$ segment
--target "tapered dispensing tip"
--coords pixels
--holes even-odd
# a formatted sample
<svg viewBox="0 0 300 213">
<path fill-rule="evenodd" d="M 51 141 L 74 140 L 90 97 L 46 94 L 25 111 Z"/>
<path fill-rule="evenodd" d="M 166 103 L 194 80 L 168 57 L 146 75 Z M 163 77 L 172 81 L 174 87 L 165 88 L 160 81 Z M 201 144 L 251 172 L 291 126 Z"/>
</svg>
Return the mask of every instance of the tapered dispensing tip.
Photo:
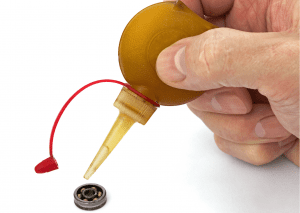
<svg viewBox="0 0 300 213">
<path fill-rule="evenodd" d="M 101 146 L 99 150 L 94 159 L 90 165 L 84 176 L 84 178 L 88 180 L 95 172 L 104 161 L 107 157 L 109 154 L 108 146 L 107 148 L 104 144 L 103 146 Z"/>
<path fill-rule="evenodd" d="M 35 168 L 35 172 L 38 173 L 44 173 L 52 171 L 58 169 L 58 165 L 54 157 L 50 157 L 46 159 L 39 163 Z"/>
<path fill-rule="evenodd" d="M 120 113 L 105 140 L 99 150 L 94 159 L 90 165 L 84 176 L 84 178 L 88 180 L 105 160 L 111 152 L 116 146 L 123 137 L 135 122 L 132 118 L 124 114 Z"/>
<path fill-rule="evenodd" d="M 90 165 L 84 176 L 84 178 L 88 180 L 96 171 L 99 167 L 113 150 L 136 121 L 142 124 L 146 124 L 149 119 L 155 111 L 156 107 L 125 87 L 124 86 L 121 92 L 113 105 L 118 108 L 120 112 L 115 122 L 102 145 L 99 150 L 94 159 Z"/>
</svg>

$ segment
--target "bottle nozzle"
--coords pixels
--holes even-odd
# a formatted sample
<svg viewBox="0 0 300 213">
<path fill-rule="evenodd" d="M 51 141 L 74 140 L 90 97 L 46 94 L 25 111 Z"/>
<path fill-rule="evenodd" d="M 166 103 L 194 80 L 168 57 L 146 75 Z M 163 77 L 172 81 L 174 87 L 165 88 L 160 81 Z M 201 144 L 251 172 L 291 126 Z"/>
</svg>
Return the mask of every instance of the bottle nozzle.
<svg viewBox="0 0 300 213">
<path fill-rule="evenodd" d="M 101 146 L 99 150 L 94 159 L 90 165 L 84 176 L 84 178 L 88 180 L 95 172 L 108 156 L 109 154 L 108 148 L 105 146 Z"/>
<path fill-rule="evenodd" d="M 120 113 L 105 140 L 99 150 L 94 159 L 90 165 L 84 176 L 84 178 L 88 180 L 94 173 L 104 161 L 119 142 L 135 122 L 132 118 L 126 115 L 127 114 Z"/>
<path fill-rule="evenodd" d="M 147 101 L 125 87 L 124 86 L 113 106 L 117 107 L 120 111 L 119 115 L 114 124 L 106 138 L 84 176 L 84 178 L 88 180 L 96 171 L 99 167 L 105 160 L 112 151 L 135 122 L 138 122 L 145 125 L 157 108 L 152 104 Z"/>
</svg>

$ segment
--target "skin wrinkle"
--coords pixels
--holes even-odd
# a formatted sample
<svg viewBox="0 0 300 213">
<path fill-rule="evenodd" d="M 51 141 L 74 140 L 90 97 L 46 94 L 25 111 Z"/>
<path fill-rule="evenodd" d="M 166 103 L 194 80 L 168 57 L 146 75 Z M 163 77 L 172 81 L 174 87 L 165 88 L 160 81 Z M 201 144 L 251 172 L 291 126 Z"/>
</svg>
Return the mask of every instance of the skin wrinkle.
<svg viewBox="0 0 300 213">
<path fill-rule="evenodd" d="M 261 22 L 259 18 L 258 18 L 261 14 L 259 10 L 256 10 L 258 9 L 253 6 L 256 6 L 257 8 L 257 4 L 258 2 L 257 1 L 253 1 L 250 5 L 249 9 L 247 11 L 248 19 L 247 19 L 249 27 L 252 30 L 250 31 L 254 31 L 252 25 L 251 27 L 251 22 L 248 20 L 254 16 L 255 20 L 256 18 L 257 24 L 258 26 L 259 24 L 263 26 L 263 28 L 265 28 L 264 26 L 265 24 Z M 252 15 L 253 13 L 254 15 Z"/>
<path fill-rule="evenodd" d="M 193 42 L 188 44 L 186 48 L 186 56 L 188 73 L 190 72 L 191 75 L 194 75 L 193 78 L 198 79 L 202 79 L 202 81 L 209 81 L 210 77 L 209 74 L 211 73 L 207 72 L 207 75 L 202 75 L 206 73 L 202 73 L 197 71 L 197 67 L 199 67 L 199 57 L 195 57 L 195 55 L 190 55 L 193 53 L 194 53 L 198 46 L 203 46 L 203 39 L 197 39 Z M 199 83 L 198 81 L 191 81 L 193 82 L 189 83 L 190 89 L 195 90 L 197 90 L 197 87 Z M 219 88 L 220 87 L 219 83 L 216 82 L 215 84 L 216 84 L 215 88 Z M 190 70 L 195 70 L 195 72 L 191 72 Z"/>
<path fill-rule="evenodd" d="M 292 28 L 291 30 L 292 32 L 296 31 L 294 32 L 298 33 L 298 39 L 299 37 L 299 31 L 298 29 L 300 28 L 299 15 L 300 14 L 299 9 L 299 4 L 297 4 L 297 1 L 295 1 L 294 8 L 295 9 L 293 17 L 293 23 L 294 23 Z"/>
<path fill-rule="evenodd" d="M 276 71 L 275 69 L 271 72 L 269 72 L 269 76 L 267 76 L 269 80 L 270 84 L 268 86 L 265 90 L 265 91 L 269 91 L 269 94 L 264 94 L 264 91 L 261 91 L 263 95 L 267 96 L 269 97 L 271 102 L 276 103 L 280 102 L 281 101 L 285 101 L 289 98 L 290 98 L 291 93 L 296 92 L 298 92 L 291 89 L 293 88 L 290 84 L 290 80 L 286 80 L 286 79 L 290 79 L 291 72 L 296 69 L 296 68 L 297 67 L 289 69 L 292 71 L 288 72 L 281 72 L 282 67 L 278 67 Z M 283 50 L 280 46 L 280 48 L 278 48 L 277 47 L 279 56 L 284 60 L 283 54 Z M 274 84 L 275 84 L 275 82 L 279 89 L 280 88 L 287 88 L 284 90 L 272 90 L 269 88 L 276 88 Z M 279 82 L 274 80 L 279 77 L 281 79 Z M 299 77 L 295 72 L 295 78 Z M 288 68 L 288 64 L 284 66 Z M 275 73 L 277 73 L 281 74 L 279 76 Z M 289 87 L 286 86 L 290 85 Z"/>
<path fill-rule="evenodd" d="M 294 20 L 293 18 L 294 14 L 298 12 L 296 7 L 294 7 L 297 2 L 298 1 L 291 1 L 287 2 L 290 4 L 283 3 L 285 2 L 281 0 L 271 0 L 268 8 L 267 15 L 270 21 L 269 24 L 272 26 L 267 27 L 270 31 L 277 32 L 284 31 L 288 31 L 293 28 L 294 24 Z M 295 9 L 294 11 L 292 10 Z"/>
<path fill-rule="evenodd" d="M 282 115 L 283 113 L 288 120 L 288 118 L 291 120 L 295 117 L 299 118 L 299 108 L 298 110 L 297 105 L 299 102 L 299 98 L 295 98 L 297 99 L 288 100 L 281 102 L 272 102 L 271 100 L 271 105 L 272 109 L 276 115 L 279 115 L 279 119 L 280 118 L 284 115 Z M 278 120 L 287 128 L 287 127 L 292 126 L 297 127 L 297 123 L 299 123 L 299 119 L 297 120 L 295 124 L 291 125 L 291 123 L 285 123 L 285 121 L 281 119 Z M 299 127 L 295 129 L 291 129 L 289 130 L 293 132 L 293 134 L 297 135 L 298 132 L 299 134 Z M 291 96 L 299 97 L 299 93 L 299 91 L 294 91 L 294 93 L 298 93 L 298 94 L 291 94 Z M 279 109 L 281 110 L 276 110 Z"/>
<path fill-rule="evenodd" d="M 239 24 L 243 26 L 237 26 L 233 25 L 231 26 L 235 29 L 243 29 L 243 31 L 251 32 L 250 28 L 247 15 L 245 18 L 244 14 L 246 14 L 249 7 L 249 1 L 252 1 L 250 0 L 235 0 L 234 5 L 234 9 L 239 11 L 239 12 L 237 16 L 239 17 L 233 17 L 235 18 L 244 19 L 243 23 L 242 20 Z"/>
<path fill-rule="evenodd" d="M 201 46 L 202 40 L 198 39 L 193 43 L 193 42 L 188 45 L 186 49 L 186 54 L 185 56 L 188 61 L 187 65 L 188 73 L 190 69 L 191 70 L 197 70 L 195 69 L 197 66 L 197 57 L 193 57 L 189 54 L 194 52 L 194 48 L 198 47 L 196 46 Z M 191 73 L 196 75 L 196 77 L 206 78 L 206 76 L 201 76 L 197 73 L 199 72 L 191 72 Z M 196 84 L 195 85 L 191 85 L 195 88 L 197 88 L 197 86 L 198 82 L 192 82 Z"/>
<path fill-rule="evenodd" d="M 272 7 L 268 6 L 266 13 L 266 23 L 267 27 L 266 25 L 267 31 L 267 32 L 271 32 L 272 30 L 272 20 L 271 22 L 272 18 L 271 19 L 272 14 L 269 12 L 271 11 L 270 8 Z M 270 5 L 272 0 L 270 0 L 268 5 Z"/>
<path fill-rule="evenodd" d="M 275 55 L 277 55 L 278 54 L 274 51 L 278 48 L 278 43 L 276 42 L 271 42 L 272 38 L 265 38 L 269 41 L 268 42 L 264 42 L 265 44 L 265 46 L 262 51 L 262 56 L 265 59 L 261 61 L 263 61 L 265 69 L 270 69 L 273 71 L 271 72 L 268 71 L 263 73 L 265 74 L 258 77 L 258 85 L 265 85 L 265 79 L 269 79 L 269 81 L 270 83 L 270 79 L 274 78 L 275 77 L 279 77 L 275 74 L 282 69 L 278 68 L 280 67 L 269 66 L 274 63 L 273 62 L 272 60 Z M 260 88 L 258 88 L 259 92 L 263 95 L 270 97 L 270 95 L 264 93 L 264 89 Z M 266 89 L 266 91 L 271 91 L 268 89 Z M 264 56 L 268 55 L 268 57 L 266 57 Z M 267 53 L 267 54 L 264 53 L 268 52 Z"/>
<path fill-rule="evenodd" d="M 229 63 L 229 48 L 230 50 L 228 43 L 227 45 L 228 41 L 227 43 L 225 39 L 225 42 L 223 42 L 225 50 L 225 58 L 223 66 L 221 70 L 221 72 L 225 72 L 225 69 L 230 70 Z"/>
<path fill-rule="evenodd" d="M 268 53 L 267 55 L 271 55 L 273 57 L 267 57 L 264 61 L 269 65 L 264 67 L 268 67 L 269 71 L 265 72 L 265 79 L 268 79 L 269 84 L 264 84 L 265 80 L 260 78 L 259 77 L 258 81 L 260 85 L 265 85 L 264 87 L 258 88 L 260 93 L 265 96 L 271 98 L 271 101 L 281 101 L 280 97 L 285 96 L 285 95 L 290 93 L 289 89 L 292 89 L 292 87 L 286 87 L 290 83 L 285 81 L 286 78 L 289 79 L 290 73 L 288 72 L 282 72 L 283 67 L 288 67 L 289 62 L 285 60 L 286 58 L 283 53 L 287 51 L 286 48 L 282 48 L 283 44 L 285 44 L 285 40 L 283 41 L 275 37 L 271 39 L 269 37 L 268 41 L 272 44 L 267 45 L 264 51 Z M 280 65 L 278 66 L 274 66 L 274 62 L 272 65 L 272 58 L 277 56 L 277 61 L 282 61 L 282 63 L 277 63 Z M 287 89 L 285 90 L 279 90 L 269 89 L 272 88 L 276 88 L 277 85 L 278 87 L 278 83 L 284 85 L 283 87 Z M 276 81 L 279 77 L 281 80 L 280 82 Z M 294 70 L 293 68 L 290 70 Z"/>
<path fill-rule="evenodd" d="M 196 46 L 197 47 L 200 47 L 204 45 L 203 43 L 203 39 L 196 39 L 195 41 L 190 44 L 188 48 L 189 50 L 186 56 L 186 59 L 191 60 L 189 64 L 188 62 L 187 64 L 192 66 L 189 68 L 193 68 L 190 70 L 195 70 L 195 72 L 191 72 L 195 75 L 195 77 L 200 79 L 209 80 L 209 72 L 207 71 L 207 67 L 203 68 L 206 70 L 207 75 L 203 75 L 204 74 L 202 73 L 197 71 L 197 66 L 200 61 L 200 54 L 205 54 L 202 52 L 200 52 L 200 49 L 203 49 L 201 48 L 199 48 L 199 51 L 198 53 L 199 57 L 194 57 L 194 55 L 189 56 L 189 53 L 191 53 L 195 52 L 195 48 L 197 50 Z M 197 86 L 198 82 L 196 81 L 191 83 L 195 83 L 195 85 L 191 85 L 195 87 L 193 88 L 197 88 Z M 199 74 L 203 74 L 201 75 Z"/>
<path fill-rule="evenodd" d="M 208 69 L 206 69 L 208 74 L 210 74 L 211 73 L 210 68 L 210 66 L 208 62 L 207 58 L 206 54 L 207 56 L 206 49 L 207 48 L 205 48 L 207 44 L 207 40 L 208 41 L 207 39 L 204 44 L 203 53 L 203 54 L 207 68 Z M 203 52 L 200 52 L 200 56 L 201 58 L 201 53 Z"/>
<path fill-rule="evenodd" d="M 227 46 L 228 41 L 227 43 L 228 39 L 226 38 L 222 39 L 222 42 L 220 41 L 218 41 L 222 43 L 220 44 L 222 44 L 225 46 L 221 49 L 225 50 L 223 54 L 222 52 L 223 57 L 225 58 L 223 64 L 223 65 L 220 72 L 223 73 L 224 73 L 226 68 L 226 70 L 230 70 L 230 67 L 228 65 L 228 61 L 229 51 L 230 49 L 228 45 Z M 214 47 L 216 46 L 215 44 Z"/>
<path fill-rule="evenodd" d="M 288 101 L 292 101 L 291 98 L 291 97 L 296 96 L 292 93 L 294 92 L 298 92 L 297 91 L 290 89 L 293 91 L 289 91 L 287 88 L 287 90 L 277 91 L 279 92 L 275 95 L 274 95 L 270 101 L 271 102 L 273 103 L 271 104 L 278 104 L 276 105 L 282 107 L 282 104 L 287 105 L 288 103 Z M 288 85 L 285 83 L 290 83 L 288 82 L 287 82 L 283 80 L 283 81 L 278 84 L 281 85 L 279 84 Z M 293 86 L 289 87 L 292 88 L 292 87 Z"/>
<path fill-rule="evenodd" d="M 225 54 L 223 53 L 225 60 L 224 58 L 224 63 L 220 73 L 226 73 L 226 75 L 230 76 L 229 80 L 228 78 L 224 79 L 221 83 L 223 86 L 231 86 L 238 87 L 243 85 L 237 85 L 237 82 L 239 81 L 235 81 L 236 77 L 237 79 L 239 78 L 238 73 L 240 73 L 234 70 L 230 67 L 230 63 L 231 64 L 236 62 L 229 62 L 232 61 L 243 61 L 238 58 L 241 54 L 236 54 L 236 56 L 229 56 L 236 52 L 236 49 L 234 49 L 234 48 L 234 46 L 239 46 L 238 42 L 240 42 L 244 40 L 243 38 L 236 40 L 233 43 L 231 40 L 227 40 L 227 39 L 221 43 L 225 46 L 221 49 L 225 49 Z M 256 86 L 249 83 L 247 83 L 247 87 L 251 88 L 256 89 Z M 233 86 L 230 82 L 235 82 L 235 83 Z M 249 53 L 250 56 L 254 54 Z M 250 78 L 249 77 L 249 82 L 251 82 Z M 253 51 L 251 50 L 246 50 L 248 51 Z M 247 40 L 247 38 L 244 39 Z M 229 47 L 233 47 L 233 48 L 231 48 Z M 244 51 L 246 51 L 245 50 L 241 50 Z"/>
<path fill-rule="evenodd" d="M 236 0 L 233 5 L 232 10 L 227 13 L 226 18 L 226 26 L 232 28 L 244 31 L 260 32 L 273 31 L 274 26 L 269 26 L 273 23 L 277 24 L 274 22 L 280 23 L 285 26 L 286 29 L 289 29 L 290 27 L 299 25 L 299 20 L 294 21 L 293 18 L 298 16 L 297 1 L 288 1 L 289 4 L 284 5 L 286 6 L 277 5 L 280 4 L 280 0 L 262 0 L 257 3 L 253 0 Z M 249 13 L 249 9 L 250 8 L 255 8 L 255 4 L 257 9 L 257 16 L 249 17 L 249 15 L 245 16 L 246 13 Z M 259 21 L 253 22 L 253 18 Z M 237 19 L 239 20 L 239 22 L 233 21 Z M 280 30 L 286 30 L 281 27 Z M 236 23 L 233 25 L 229 23 Z M 256 9 L 250 9 L 251 11 Z M 279 15 L 281 19 L 279 21 Z M 294 27 L 296 31 L 297 27 Z M 275 31 L 280 31 L 279 29 Z M 294 11 L 291 10 L 294 8 Z"/>
<path fill-rule="evenodd" d="M 299 116 L 299 104 L 297 107 L 299 92 L 294 90 L 298 87 L 295 77 L 300 66 L 293 63 L 295 55 L 299 57 L 299 38 L 299 22 L 298 5 L 299 0 L 288 0 L 284 2 L 276 0 L 236 0 L 231 11 L 221 14 L 211 21 L 219 26 L 223 26 L 222 19 L 225 22 L 227 27 L 242 31 L 250 32 L 249 34 L 245 33 L 241 33 L 238 40 L 233 30 L 229 34 L 233 42 L 224 42 L 225 49 L 222 54 L 227 54 L 222 56 L 225 61 L 225 65 L 221 66 L 222 61 L 216 60 L 220 56 L 218 52 L 208 52 L 214 50 L 209 48 L 209 43 L 205 44 L 206 46 L 205 63 L 203 57 L 201 63 L 197 62 L 200 55 L 200 51 L 193 51 L 198 55 L 192 57 L 189 61 L 194 61 L 190 66 L 195 71 L 188 79 L 200 78 L 192 81 L 193 88 L 200 88 L 201 82 L 214 80 L 218 81 L 220 78 L 210 71 L 222 71 L 221 74 L 226 71 L 228 75 L 224 81 L 210 84 L 209 89 L 220 87 L 228 86 L 237 81 L 243 76 L 239 75 L 239 71 L 248 71 L 244 76 L 243 83 L 237 84 L 236 82 L 235 86 L 255 88 L 257 94 L 261 94 L 269 98 L 269 102 L 264 102 L 265 105 L 271 104 L 270 109 L 276 116 L 283 127 L 299 138 L 299 127 L 296 123 Z M 228 118 L 228 122 L 223 122 L 223 125 L 218 126 L 226 117 L 220 117 L 213 122 L 209 122 L 214 115 L 206 112 L 199 112 L 198 117 L 207 122 L 213 132 L 223 136 L 223 138 L 217 138 L 226 146 L 226 137 L 228 141 L 237 140 L 236 143 L 240 143 L 241 147 L 233 146 L 231 152 L 235 150 L 240 153 L 234 153 L 241 159 L 245 160 L 241 154 L 244 150 L 244 158 L 248 153 L 247 148 L 243 148 L 241 142 L 255 143 L 255 141 L 250 141 L 248 133 L 252 134 L 252 127 L 256 122 L 247 120 L 247 124 L 240 120 L 242 126 Z M 252 159 L 246 158 L 247 161 L 264 164 L 272 160 L 272 153 L 276 155 L 281 153 L 276 152 L 276 142 L 283 140 L 282 138 L 274 138 L 272 145 L 268 146 L 260 143 L 263 141 L 256 141 L 257 147 L 252 147 L 249 151 L 249 158 L 252 154 Z M 213 3 L 217 4 L 217 0 L 207 1 L 202 0 L 201 4 L 211 9 L 212 14 L 218 14 L 214 10 L 224 3 L 220 1 L 218 6 L 213 7 Z M 203 42 L 199 41 L 193 43 L 193 45 L 200 43 L 199 47 L 203 49 L 204 42 L 208 39 L 210 34 L 206 33 L 207 35 L 202 38 Z M 227 46 L 240 49 L 234 53 L 235 58 L 229 58 L 233 54 Z M 238 63 L 237 70 L 230 70 L 230 62 Z M 260 109 L 258 113 L 261 117 L 269 115 L 264 110 Z M 237 131 L 240 127 L 246 138 L 238 137 L 242 134 Z M 290 143 L 291 146 L 286 148 L 286 153 L 294 147 L 296 145 Z M 207 74 L 203 68 L 207 67 L 206 62 L 208 62 L 209 70 Z M 253 81 L 253 75 L 257 76 L 258 80 Z M 253 99 L 258 105 L 258 99 Z M 298 17 L 297 19 L 292 20 L 293 17 Z M 209 56 L 215 57 L 209 60 Z M 297 147 L 293 151 L 300 150 Z M 230 130 L 233 135 L 228 134 Z M 224 32 L 219 27 L 220 32 Z M 261 85 L 259 89 L 256 85 Z M 277 103 L 271 101 L 275 99 Z M 229 121 L 231 125 L 227 125 Z M 232 147 L 226 147 L 228 149 Z"/>
<path fill-rule="evenodd" d="M 199 48 L 198 56 L 199 54 L 198 60 L 201 61 L 201 58 L 204 57 L 204 59 L 206 66 L 206 71 L 208 75 L 208 79 L 211 79 L 215 77 L 211 76 L 214 73 L 223 73 L 225 72 L 226 62 L 228 62 L 228 56 L 230 48 L 225 47 L 219 48 L 220 44 L 224 44 L 228 39 L 222 35 L 218 31 L 212 30 L 210 34 L 208 39 L 206 39 L 203 45 L 203 48 Z M 219 62 L 216 67 L 212 68 L 210 64 L 212 62 L 213 64 L 216 60 Z M 226 52 L 216 52 L 221 49 L 225 50 Z M 219 71 L 219 64 L 223 62 Z M 218 83 L 224 86 L 222 82 Z"/>
</svg>

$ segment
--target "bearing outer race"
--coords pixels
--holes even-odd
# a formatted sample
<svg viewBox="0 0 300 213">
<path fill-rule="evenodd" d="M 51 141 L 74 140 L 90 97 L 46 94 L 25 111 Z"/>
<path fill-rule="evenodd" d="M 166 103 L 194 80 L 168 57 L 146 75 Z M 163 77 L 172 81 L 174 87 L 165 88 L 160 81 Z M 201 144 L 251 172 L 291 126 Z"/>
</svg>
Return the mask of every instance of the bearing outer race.
<svg viewBox="0 0 300 213">
<path fill-rule="evenodd" d="M 74 202 L 77 207 L 84 210 L 93 210 L 98 209 L 102 207 L 106 204 L 107 199 L 106 195 L 106 191 L 104 187 L 100 185 L 93 183 L 86 183 L 88 184 L 84 184 L 76 188 L 73 195 L 74 197 Z M 94 201 L 84 201 L 78 198 L 77 195 L 77 191 L 81 188 L 89 186 L 92 186 L 90 185 L 95 186 L 102 189 L 102 194 L 100 198 L 98 200 Z"/>
</svg>

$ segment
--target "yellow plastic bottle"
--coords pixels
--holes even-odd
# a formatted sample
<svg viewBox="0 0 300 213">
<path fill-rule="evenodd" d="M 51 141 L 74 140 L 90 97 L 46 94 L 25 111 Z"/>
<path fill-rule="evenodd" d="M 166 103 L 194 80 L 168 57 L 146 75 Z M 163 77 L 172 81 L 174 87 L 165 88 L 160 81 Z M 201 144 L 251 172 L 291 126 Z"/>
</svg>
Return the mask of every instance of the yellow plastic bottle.
<svg viewBox="0 0 300 213">
<path fill-rule="evenodd" d="M 218 27 L 201 18 L 180 1 L 172 2 L 168 1 L 155 4 L 144 9 L 135 15 L 126 26 L 120 40 L 119 49 L 119 62 L 122 73 L 124 77 L 131 87 L 156 103 L 162 105 L 171 106 L 184 104 L 200 96 L 203 92 L 178 89 L 169 86 L 163 83 L 156 74 L 156 61 L 159 54 L 162 50 L 179 40 L 183 38 L 198 35 L 206 31 Z M 135 122 L 145 125 L 157 108 L 153 102 L 151 103 L 124 86 L 114 104 L 121 112 L 84 176 L 84 178 L 89 179 L 104 161 Z"/>
</svg>

